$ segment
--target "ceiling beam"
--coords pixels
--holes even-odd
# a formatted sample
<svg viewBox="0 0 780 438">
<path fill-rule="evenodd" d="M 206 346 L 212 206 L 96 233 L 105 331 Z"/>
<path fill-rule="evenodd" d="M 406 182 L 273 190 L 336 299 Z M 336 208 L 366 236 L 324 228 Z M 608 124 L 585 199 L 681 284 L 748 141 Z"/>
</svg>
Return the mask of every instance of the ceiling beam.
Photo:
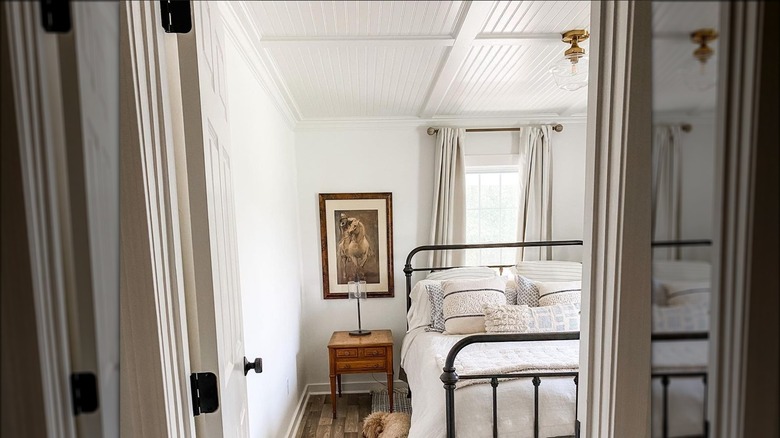
<svg viewBox="0 0 780 438">
<path fill-rule="evenodd" d="M 465 61 L 476 37 L 480 33 L 494 6 L 494 2 L 473 1 L 463 6 L 466 10 L 461 24 L 455 34 L 455 40 L 441 67 L 437 76 L 432 83 L 428 96 L 419 114 L 420 118 L 430 118 L 438 111 L 457 74 Z"/>
<path fill-rule="evenodd" d="M 401 46 L 408 47 L 423 46 L 427 47 L 444 46 L 451 46 L 455 43 L 455 39 L 449 36 L 440 37 L 418 36 L 405 36 L 401 37 L 395 36 L 384 37 L 354 36 L 348 37 L 305 37 L 261 38 L 259 41 L 259 45 L 264 48 L 275 48 L 297 46 L 307 46 L 328 47 L 337 46 L 341 47 L 346 46 L 368 46 L 372 47 L 385 46 Z"/>
</svg>

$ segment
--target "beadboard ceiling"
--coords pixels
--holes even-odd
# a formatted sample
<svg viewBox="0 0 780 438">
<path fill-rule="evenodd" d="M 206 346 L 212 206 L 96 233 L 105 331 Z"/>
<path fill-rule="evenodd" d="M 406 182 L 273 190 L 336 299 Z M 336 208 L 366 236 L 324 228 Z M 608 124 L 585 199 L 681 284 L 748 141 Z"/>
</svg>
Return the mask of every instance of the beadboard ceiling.
<svg viewBox="0 0 780 438">
<path fill-rule="evenodd" d="M 690 41 L 690 32 L 702 28 L 719 28 L 719 2 L 691 1 L 687 2 L 667 1 L 661 2 L 653 1 L 653 85 L 654 99 L 653 106 L 656 113 L 673 113 L 683 115 L 696 115 L 713 111 L 716 103 L 717 89 L 713 88 L 705 91 L 695 91 L 685 87 L 681 70 L 692 63 L 696 64 L 692 53 L 698 46 Z M 709 46 L 714 49 L 716 55 L 707 62 L 715 66 L 719 49 L 718 39 Z"/>
<path fill-rule="evenodd" d="M 557 88 L 547 69 L 568 46 L 560 41 L 561 32 L 575 28 L 589 29 L 590 4 L 586 1 L 547 2 L 543 1 L 374 1 L 370 2 L 348 1 L 266 1 L 242 3 L 256 33 L 255 43 L 260 47 L 260 56 L 296 122 L 457 119 L 518 117 L 527 118 L 545 118 L 585 116 L 587 89 L 569 92 Z"/>
<path fill-rule="evenodd" d="M 295 125 L 336 122 L 495 119 L 552 120 L 585 117 L 588 87 L 572 92 L 558 89 L 548 71 L 549 66 L 562 55 L 567 46 L 559 40 L 561 32 L 577 28 L 590 29 L 590 1 L 575 1 L 265 1 L 261 2 L 229 2 L 237 19 L 246 28 L 267 82 L 271 83 L 280 106 Z M 687 34 L 697 27 L 717 27 L 717 2 L 654 2 L 655 39 L 657 51 L 653 72 L 656 88 L 666 90 L 655 94 L 655 107 L 663 111 L 693 112 L 706 110 L 714 105 L 714 93 L 699 93 L 684 89 L 679 76 L 680 66 L 690 57 L 694 47 Z"/>
</svg>

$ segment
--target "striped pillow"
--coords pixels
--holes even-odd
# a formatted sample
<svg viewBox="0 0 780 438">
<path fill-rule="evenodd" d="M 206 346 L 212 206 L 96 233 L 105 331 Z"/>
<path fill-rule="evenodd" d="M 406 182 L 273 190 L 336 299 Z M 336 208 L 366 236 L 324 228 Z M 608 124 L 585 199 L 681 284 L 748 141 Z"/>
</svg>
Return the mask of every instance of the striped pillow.
<svg viewBox="0 0 780 438">
<path fill-rule="evenodd" d="M 514 268 L 515 273 L 535 281 L 547 282 L 566 281 L 580 281 L 582 276 L 582 266 L 580 262 L 548 260 L 550 261 L 523 261 L 518 263 Z"/>
<path fill-rule="evenodd" d="M 710 298 L 710 286 L 709 282 L 693 281 L 676 281 L 674 282 L 664 282 L 663 285 L 666 291 L 667 303 L 669 306 L 690 305 L 696 305 L 708 307 Z"/>
<path fill-rule="evenodd" d="M 569 282 L 535 282 L 539 291 L 539 306 L 549 306 L 557 304 L 579 304 L 581 301 L 581 281 L 573 281 Z"/>
<path fill-rule="evenodd" d="M 486 267 L 463 267 L 459 268 L 455 268 L 436 271 L 432 272 L 426 276 L 426 280 L 440 280 L 463 279 L 486 278 L 490 278 L 498 276 L 497 272 L 490 268 Z"/>
<path fill-rule="evenodd" d="M 443 282 L 442 287 L 444 292 L 443 311 L 445 322 L 445 329 L 447 334 L 467 334 L 485 332 L 485 320 L 483 306 L 487 304 L 492 305 L 506 304 L 505 290 L 506 280 L 500 276 L 495 278 L 459 280 L 448 280 Z"/>
</svg>

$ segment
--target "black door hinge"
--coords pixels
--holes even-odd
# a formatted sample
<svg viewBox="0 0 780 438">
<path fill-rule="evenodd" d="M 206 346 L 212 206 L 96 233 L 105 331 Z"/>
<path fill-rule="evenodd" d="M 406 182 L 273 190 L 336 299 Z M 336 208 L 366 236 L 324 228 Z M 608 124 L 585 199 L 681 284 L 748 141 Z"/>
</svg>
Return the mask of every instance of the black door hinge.
<svg viewBox="0 0 780 438">
<path fill-rule="evenodd" d="M 188 0 L 160 0 L 162 27 L 166 33 L 188 33 L 192 28 L 191 2 Z"/>
<path fill-rule="evenodd" d="M 68 33 L 71 29 L 70 1 L 66 0 L 41 0 L 40 5 L 42 25 L 45 31 L 55 33 Z"/>
<path fill-rule="evenodd" d="M 192 401 L 193 405 L 193 413 L 195 417 L 203 413 L 213 413 L 219 408 L 218 391 L 218 380 L 214 373 L 207 372 L 205 373 L 192 373 L 190 377 Z"/>
<path fill-rule="evenodd" d="M 73 373 L 70 378 L 72 398 L 73 411 L 76 416 L 83 413 L 88 413 L 96 411 L 98 407 L 98 395 L 96 378 L 95 373 L 85 372 L 83 373 Z"/>
</svg>

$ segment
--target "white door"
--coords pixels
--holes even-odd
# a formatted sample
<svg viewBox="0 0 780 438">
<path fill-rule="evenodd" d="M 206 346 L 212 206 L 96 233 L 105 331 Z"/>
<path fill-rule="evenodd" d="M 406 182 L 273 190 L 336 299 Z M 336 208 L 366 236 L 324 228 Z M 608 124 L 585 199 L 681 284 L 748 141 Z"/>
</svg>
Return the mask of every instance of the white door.
<svg viewBox="0 0 780 438">
<path fill-rule="evenodd" d="M 20 143 L 30 247 L 36 282 L 34 287 L 42 376 L 47 412 L 47 428 L 50 436 L 117 436 L 119 412 L 119 255 L 118 166 L 119 146 L 118 123 L 119 112 L 118 87 L 119 59 L 117 54 L 119 9 L 116 3 L 87 3 L 17 2 L 5 4 L 12 45 L 12 65 L 16 90 L 15 101 L 21 136 Z M 90 381 L 93 375 L 96 383 L 95 400 L 91 386 L 76 390 L 76 386 Z M 43 17 L 50 25 L 69 21 L 70 25 L 44 30 Z M 71 393 L 81 392 L 83 403 L 77 403 Z M 64 418 L 63 411 L 76 418 Z"/>
<path fill-rule="evenodd" d="M 194 275 L 194 290 L 187 293 L 197 304 L 197 330 L 190 326 L 190 353 L 193 372 L 213 372 L 218 376 L 220 407 L 215 413 L 199 415 L 196 419 L 197 434 L 204 437 L 248 437 L 247 398 L 244 371 L 244 348 L 231 167 L 231 157 L 225 76 L 224 31 L 219 5 L 207 2 L 192 2 L 193 15 L 192 31 L 178 35 L 178 48 L 186 156 L 186 166 L 191 238 L 191 257 Z"/>
</svg>

